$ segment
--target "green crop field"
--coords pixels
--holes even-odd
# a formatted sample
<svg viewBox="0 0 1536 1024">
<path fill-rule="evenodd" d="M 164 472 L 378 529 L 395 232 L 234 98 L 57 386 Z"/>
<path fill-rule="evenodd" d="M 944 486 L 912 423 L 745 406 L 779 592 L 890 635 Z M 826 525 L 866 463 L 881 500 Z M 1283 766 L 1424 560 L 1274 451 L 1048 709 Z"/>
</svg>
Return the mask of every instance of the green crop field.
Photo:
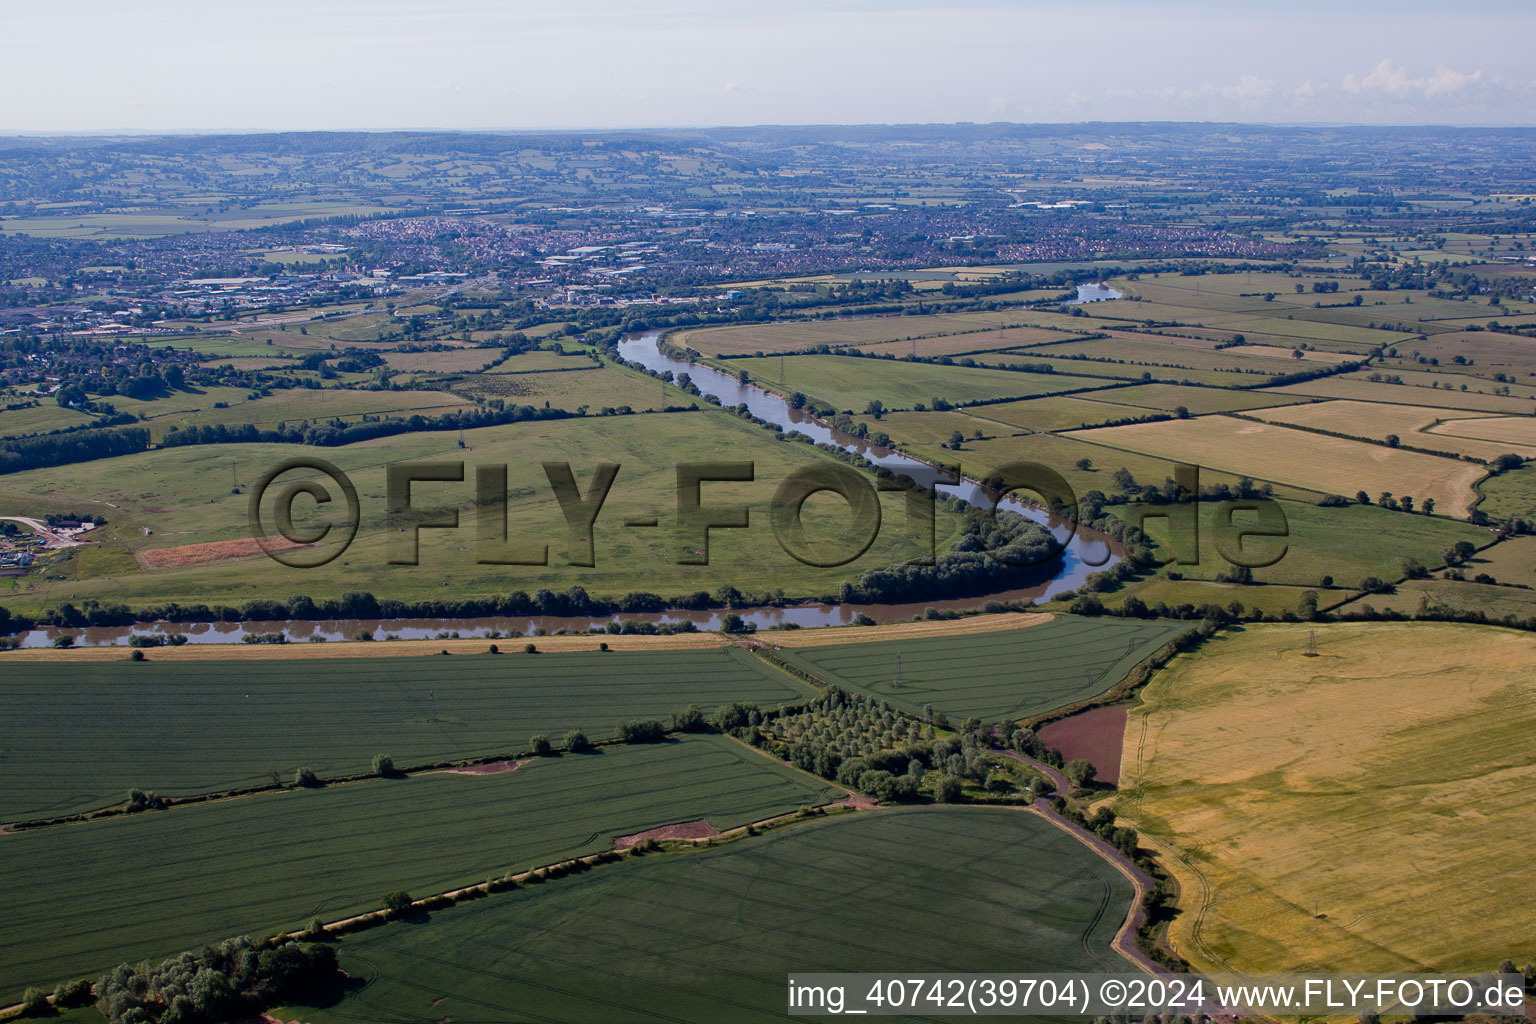
<svg viewBox="0 0 1536 1024">
<path fill-rule="evenodd" d="M 1246 390 L 1230 390 L 1207 387 L 1190 387 L 1173 384 L 1151 383 L 1116 389 L 1090 398 L 1098 399 L 1160 411 L 1172 412 L 1181 405 L 1195 416 L 1213 412 L 1236 411 L 1298 402 L 1305 400 L 1298 397 L 1286 397 L 1267 392 Z"/>
<path fill-rule="evenodd" d="M 780 656 L 832 684 L 883 698 L 895 706 L 918 714 L 927 704 L 956 719 L 974 716 L 990 721 L 1020 719 L 1094 697 L 1118 683 L 1136 663 L 1185 628 L 1178 622 L 1060 617 L 1022 629 L 949 638 L 928 638 L 784 649 Z"/>
<path fill-rule="evenodd" d="M 720 830 L 842 797 L 841 791 L 722 737 L 700 736 L 653 745 L 608 748 L 599 753 L 537 760 L 513 772 L 478 776 L 441 773 L 263 795 L 5 835 L 0 843 L 0 870 L 9 883 L 0 894 L 0 998 L 15 998 L 23 986 L 101 971 L 123 961 L 168 955 L 231 935 L 304 926 L 314 915 L 330 920 L 380 907 L 384 892 L 402 888 L 421 896 L 609 848 L 614 838 L 665 824 L 703 817 Z"/>
<path fill-rule="evenodd" d="M 525 750 L 530 735 L 547 733 L 558 746 L 566 730 L 582 727 L 603 738 L 621 718 L 665 718 L 693 703 L 708 709 L 730 700 L 751 701 L 769 708 L 814 695 L 809 688 L 734 647 L 705 651 L 627 651 L 459 657 L 353 658 L 306 661 L 299 673 L 291 661 L 17 663 L 6 666 L 0 686 L 0 716 L 13 725 L 0 753 L 0 822 L 84 811 L 122 801 L 131 786 L 178 797 L 288 780 L 301 764 L 326 777 L 368 772 L 373 754 L 386 753 L 401 767 Z"/>
<path fill-rule="evenodd" d="M 682 331 L 673 336 L 672 341 L 709 355 L 792 352 L 810 349 L 823 344 L 831 346 L 876 344 L 1032 325 L 1060 326 L 1066 324 L 1072 331 L 1080 328 L 1059 313 L 1028 310 L 924 315 L 867 317 L 769 324 Z"/>
<path fill-rule="evenodd" d="M 1106 382 L 1073 376 L 1069 363 L 1056 374 L 1036 374 L 982 368 L 829 355 L 802 356 L 731 359 L 720 364 L 729 372 L 746 370 L 753 380 L 783 394 L 798 391 L 841 410 L 862 411 L 871 399 L 878 399 L 889 409 L 910 409 L 919 404 L 931 405 L 936 397 L 956 404 L 1100 387 Z"/>
<path fill-rule="evenodd" d="M 1076 840 L 1032 814 L 1001 808 L 933 808 L 883 811 L 821 820 L 714 849 L 629 860 L 565 883 L 528 888 L 440 912 L 427 927 L 395 924 L 345 939 L 339 947 L 344 968 L 367 984 L 334 1006 L 285 1008 L 277 1016 L 331 1024 L 367 1019 L 629 1021 L 664 1019 L 681 1022 L 784 1020 L 786 978 L 798 971 L 1011 971 L 1023 963 L 1043 971 L 1128 970 L 1127 962 L 1108 946 L 1132 898 L 1128 880 Z"/>
</svg>

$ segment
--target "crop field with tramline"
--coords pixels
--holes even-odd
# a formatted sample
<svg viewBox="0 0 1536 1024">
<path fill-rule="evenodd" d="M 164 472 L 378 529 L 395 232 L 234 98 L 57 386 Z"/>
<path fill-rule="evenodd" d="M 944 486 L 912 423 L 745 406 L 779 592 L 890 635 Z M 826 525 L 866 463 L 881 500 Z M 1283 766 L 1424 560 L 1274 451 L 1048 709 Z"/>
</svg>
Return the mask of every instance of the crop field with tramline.
<svg viewBox="0 0 1536 1024">
<path fill-rule="evenodd" d="M 878 697 L 907 712 L 920 713 L 928 705 L 956 720 L 976 716 L 988 722 L 1019 719 L 1092 698 L 1116 684 L 1140 661 L 1181 631 L 1173 623 L 1063 618 L 1013 630 L 958 637 L 931 637 L 796 649 L 790 647 L 779 653 L 790 664 L 800 666 L 832 684 Z"/>
<path fill-rule="evenodd" d="M 635 1020 L 664 1005 L 670 1020 L 691 1022 L 783 1020 L 785 977 L 804 971 L 882 971 L 897 962 L 919 972 L 1015 970 L 1021 960 L 1043 971 L 1122 969 L 1123 959 L 1108 946 L 1133 896 L 1127 879 L 1067 833 L 1026 811 L 1000 809 L 929 808 L 841 816 L 715 849 L 629 861 L 574 881 L 564 880 L 442 911 L 427 928 L 396 924 L 339 943 L 344 966 L 367 984 L 334 1006 L 292 1006 L 280 1014 L 323 1024 L 403 1014 L 461 1019 L 512 1016 L 552 1020 Z"/>
<path fill-rule="evenodd" d="M 325 778 L 367 773 L 374 754 L 385 753 L 400 767 L 524 751 L 531 735 L 547 734 L 556 742 L 570 729 L 585 728 L 602 737 L 622 719 L 664 718 L 695 703 L 708 711 L 727 701 L 743 701 L 773 707 L 814 695 L 810 688 L 736 649 L 651 652 L 623 651 L 524 655 L 521 643 L 506 642 L 503 655 L 396 658 L 335 658 L 323 661 L 260 660 L 175 662 L 19 663 L 8 667 L 0 696 L 0 714 L 16 726 L 0 761 L 0 822 L 82 812 L 122 802 L 131 787 L 177 797 L 286 782 L 301 764 Z M 67 742 L 70 757 L 55 756 Z"/>
<path fill-rule="evenodd" d="M 6 23 L 16 133 L 0 144 L 0 1024 L 503 1024 L 749 1024 L 805 1016 L 785 981 L 810 973 L 1490 971 L 1519 974 L 1536 1001 L 1536 689 L 1536 144 L 1526 52 L 1536 13 L 1476 0 L 1437 20 L 1333 4 L 1321 36 L 1302 10 L 1197 22 L 1147 15 L 1086 64 L 1080 14 L 906 1 L 851 33 L 836 5 L 705 5 L 661 25 L 684 44 L 620 77 L 587 73 L 660 38 L 645 10 L 584 19 L 556 4 L 531 26 L 489 5 L 430 33 L 386 3 L 302 82 L 279 69 L 316 63 L 281 19 L 243 19 L 232 33 L 150 0 L 99 19 L 43 4 Z M 1010 90 L 982 81 L 1022 31 L 1064 40 Z M 182 94 L 99 54 L 175 52 Z M 258 118 L 264 134 L 220 134 L 182 120 L 217 108 L 220 125 Z M 588 124 L 616 128 L 458 131 L 453 124 Z M 1317 36 L 1302 68 L 1267 39 Z M 268 71 L 259 90 L 209 86 L 251 67 Z M 1398 1024 L 1393 1008 L 1350 1006 L 1338 1018 Z M 1191 1008 L 1135 1005 L 1126 1013 L 1172 1024 Z M 302 39 L 339 36 L 319 3 Z M 1061 124 L 1010 123 L 1031 109 L 1072 112 Z M 883 1007 L 908 1020 L 940 1020 L 937 1007 Z M 51 85 L 64 39 L 71 89 Z M 368 130 L 399 116 L 434 130 Z"/>
<path fill-rule="evenodd" d="M 535 760 L 512 771 L 481 775 L 439 773 L 269 794 L 6 835 L 0 843 L 0 874 L 27 882 L 0 892 L 0 997 L 17 997 L 25 984 L 99 973 L 124 960 L 163 956 L 243 932 L 301 928 L 317 915 L 328 922 L 376 908 L 381 894 L 394 888 L 430 894 L 610 848 L 614 838 L 671 822 L 703 818 L 720 830 L 844 797 L 844 792 L 725 738 L 706 736 Z M 607 738 L 612 725 L 592 730 L 594 738 Z"/>
</svg>

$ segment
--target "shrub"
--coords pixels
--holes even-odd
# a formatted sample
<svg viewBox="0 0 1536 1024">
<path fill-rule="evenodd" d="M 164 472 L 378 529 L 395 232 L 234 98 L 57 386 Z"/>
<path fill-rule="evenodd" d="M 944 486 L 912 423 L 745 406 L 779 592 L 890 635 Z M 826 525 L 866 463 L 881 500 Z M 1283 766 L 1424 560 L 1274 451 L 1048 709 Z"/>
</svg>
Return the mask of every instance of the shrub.
<svg viewBox="0 0 1536 1024">
<path fill-rule="evenodd" d="M 318 788 L 324 784 L 310 767 L 299 767 L 295 773 L 293 781 L 294 785 L 309 788 Z"/>
<path fill-rule="evenodd" d="M 145 655 L 143 651 L 144 650 L 136 649 L 131 652 L 130 660 L 136 662 L 141 662 L 145 661 Z"/>
<path fill-rule="evenodd" d="M 93 984 L 89 979 L 77 979 L 69 982 L 61 982 L 53 992 L 52 1001 L 55 1008 L 63 1008 L 83 1006 L 92 1002 Z"/>
<path fill-rule="evenodd" d="M 21 1006 L 21 1012 L 23 1016 L 38 1017 L 51 1013 L 51 1007 L 45 992 L 41 988 L 32 987 L 25 990 Z"/>
<path fill-rule="evenodd" d="M 582 729 L 575 729 L 568 732 L 565 737 L 565 749 L 571 753 L 583 753 L 590 752 L 593 748 L 593 744 Z"/>
<path fill-rule="evenodd" d="M 938 779 L 935 786 L 935 799 L 944 803 L 957 803 L 963 800 L 963 787 L 959 779 L 946 775 Z"/>
<path fill-rule="evenodd" d="M 616 738 L 626 743 L 649 743 L 662 741 L 665 737 L 666 731 L 662 723 L 657 720 L 621 721 L 616 728 Z"/>
<path fill-rule="evenodd" d="M 395 890 L 386 893 L 383 899 L 385 911 L 390 918 L 397 918 L 409 912 L 414 901 L 409 892 L 402 890 Z"/>
<path fill-rule="evenodd" d="M 530 752 L 536 756 L 542 757 L 551 755 L 553 751 L 552 746 L 547 736 L 542 734 L 538 734 L 531 737 L 529 741 L 529 746 Z"/>
<path fill-rule="evenodd" d="M 1085 759 L 1079 758 L 1067 762 L 1063 769 L 1063 773 L 1071 785 L 1078 788 L 1082 788 L 1092 785 L 1096 779 L 1096 769 L 1092 763 Z"/>
<path fill-rule="evenodd" d="M 534 654 L 538 653 L 537 646 L 532 642 L 524 644 L 524 653 L 529 654 Z"/>
<path fill-rule="evenodd" d="M 708 724 L 702 711 L 697 705 L 691 705 L 682 712 L 674 713 L 673 718 L 673 725 L 676 730 L 686 732 L 697 732 L 704 731 Z"/>
<path fill-rule="evenodd" d="M 396 768 L 391 757 L 384 754 L 375 754 L 372 760 L 372 766 L 373 772 L 381 777 L 394 777 L 400 774 Z"/>
</svg>

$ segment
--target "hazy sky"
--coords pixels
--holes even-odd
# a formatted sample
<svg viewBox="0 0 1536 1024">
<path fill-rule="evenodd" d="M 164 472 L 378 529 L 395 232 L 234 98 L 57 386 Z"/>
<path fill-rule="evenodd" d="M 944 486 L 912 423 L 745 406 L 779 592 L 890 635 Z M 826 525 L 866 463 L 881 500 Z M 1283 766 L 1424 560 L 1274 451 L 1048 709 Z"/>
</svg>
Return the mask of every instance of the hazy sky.
<svg viewBox="0 0 1536 1024">
<path fill-rule="evenodd" d="M 738 3 L 697 0 L 559 0 L 555 2 L 284 0 L 237 4 L 224 0 L 92 0 L 46 4 L 0 0 L 1 132 L 693 126 L 781 123 L 1140 120 L 1536 124 L 1536 60 L 1530 58 L 1536 7 L 1527 0 L 1293 0 L 1288 3 L 1200 0 L 1051 4 L 965 0 L 950 3 L 837 0 Z"/>
</svg>

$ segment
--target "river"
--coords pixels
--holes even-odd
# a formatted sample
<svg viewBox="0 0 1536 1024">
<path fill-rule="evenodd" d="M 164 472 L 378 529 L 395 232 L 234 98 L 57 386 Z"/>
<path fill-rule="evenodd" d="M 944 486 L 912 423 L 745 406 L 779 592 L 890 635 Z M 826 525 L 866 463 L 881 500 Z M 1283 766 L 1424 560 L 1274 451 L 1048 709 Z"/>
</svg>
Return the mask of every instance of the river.
<svg viewBox="0 0 1536 1024">
<path fill-rule="evenodd" d="M 617 614 L 611 617 L 494 617 L 467 619 L 354 620 L 187 623 L 155 622 L 126 627 L 42 628 L 20 634 L 24 647 L 47 647 L 61 634 L 72 634 L 80 646 L 126 645 L 129 637 L 180 634 L 190 643 L 240 643 L 245 636 L 282 633 L 290 642 L 341 641 L 366 633 L 375 639 L 429 639 L 449 635 L 490 638 L 604 629 L 609 622 L 692 623 L 701 630 L 717 629 L 725 610 L 695 611 L 675 609 L 662 612 Z M 623 337 L 617 346 L 624 360 L 656 372 L 686 373 L 703 394 L 715 396 L 726 408 L 745 404 L 754 416 L 823 444 L 833 444 L 891 470 L 976 505 L 989 503 L 976 481 L 964 477 L 956 482 L 929 464 L 834 429 L 772 393 L 702 365 L 673 357 L 662 350 L 660 330 Z M 1045 526 L 1066 543 L 1057 573 L 1027 588 L 957 599 L 869 605 L 806 603 L 785 607 L 755 607 L 734 609 L 745 621 L 762 630 L 793 624 L 805 627 L 848 625 L 861 613 L 878 622 L 907 621 L 931 607 L 942 611 L 975 609 L 990 601 L 1042 601 L 1054 593 L 1080 585 L 1088 574 L 1114 561 L 1108 537 L 1082 527 L 1074 533 L 1045 511 L 1008 496 L 1001 505 Z"/>
</svg>

